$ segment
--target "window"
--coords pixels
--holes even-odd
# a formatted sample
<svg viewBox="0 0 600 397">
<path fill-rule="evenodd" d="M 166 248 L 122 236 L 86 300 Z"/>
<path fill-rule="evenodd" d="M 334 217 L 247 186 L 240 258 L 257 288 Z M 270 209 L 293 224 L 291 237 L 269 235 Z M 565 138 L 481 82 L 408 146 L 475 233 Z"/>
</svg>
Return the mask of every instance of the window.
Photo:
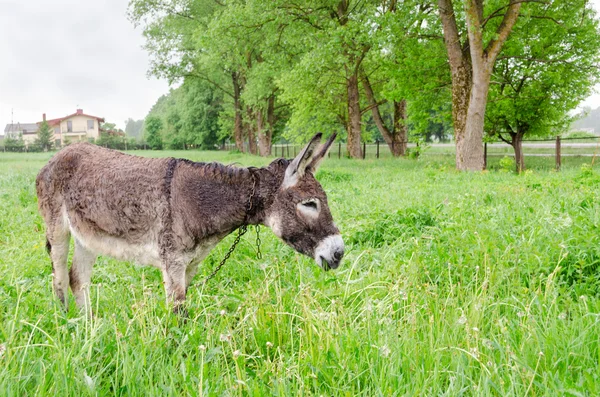
<svg viewBox="0 0 600 397">
<path fill-rule="evenodd" d="M 67 121 L 67 132 L 73 132 L 72 125 L 72 121 Z"/>
<path fill-rule="evenodd" d="M 60 134 L 60 127 L 55 127 L 54 130 L 54 134 Z"/>
<path fill-rule="evenodd" d="M 94 128 L 94 120 L 87 120 L 87 129 L 89 130 L 93 130 Z"/>
</svg>

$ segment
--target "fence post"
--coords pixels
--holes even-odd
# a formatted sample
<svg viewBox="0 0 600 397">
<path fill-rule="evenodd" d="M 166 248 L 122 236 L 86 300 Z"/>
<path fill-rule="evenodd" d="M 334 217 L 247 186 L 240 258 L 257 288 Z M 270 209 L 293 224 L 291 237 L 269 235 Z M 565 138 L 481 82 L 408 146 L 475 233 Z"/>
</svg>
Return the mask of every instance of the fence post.
<svg viewBox="0 0 600 397">
<path fill-rule="evenodd" d="M 560 135 L 557 135 L 556 138 L 556 170 L 559 171 L 560 171 L 561 165 L 561 140 Z"/>
<path fill-rule="evenodd" d="M 286 144 L 287 154 L 288 159 L 290 157 L 289 144 Z"/>
<path fill-rule="evenodd" d="M 487 168 L 487 142 L 484 142 L 484 160 L 483 169 L 486 170 Z"/>
<path fill-rule="evenodd" d="M 296 147 L 294 143 L 293 148 L 293 152 L 294 156 L 293 156 L 295 159 L 296 155 Z"/>
<path fill-rule="evenodd" d="M 366 157 L 366 142 L 363 142 L 363 159 L 367 158 Z"/>
<path fill-rule="evenodd" d="M 339 142 L 338 145 L 338 159 L 342 158 L 341 157 L 341 142 Z"/>
<path fill-rule="evenodd" d="M 379 142 L 380 141 L 376 140 L 377 149 L 376 158 L 379 159 L 380 152 L 379 149 L 380 151 L 379 146 Z"/>
</svg>

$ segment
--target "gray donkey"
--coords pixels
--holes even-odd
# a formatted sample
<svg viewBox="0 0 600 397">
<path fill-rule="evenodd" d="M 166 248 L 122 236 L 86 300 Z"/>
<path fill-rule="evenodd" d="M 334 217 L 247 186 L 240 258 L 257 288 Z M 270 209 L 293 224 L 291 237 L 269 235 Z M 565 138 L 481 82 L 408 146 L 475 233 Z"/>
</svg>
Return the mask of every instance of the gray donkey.
<svg viewBox="0 0 600 397">
<path fill-rule="evenodd" d="M 310 256 L 325 270 L 338 267 L 344 252 L 343 241 L 330 213 L 326 195 L 314 174 L 335 138 L 335 134 L 320 147 L 321 134 L 316 134 L 294 160 L 277 159 L 264 168 L 241 168 L 214 163 L 199 163 L 176 158 L 155 159 L 136 157 L 86 143 L 74 144 L 60 151 L 40 171 L 36 180 L 39 209 L 46 223 L 47 248 L 52 261 L 54 291 L 61 302 L 66 305 L 69 284 L 79 308 L 90 310 L 89 289 L 93 265 L 98 254 L 158 267 L 162 272 L 167 296 L 178 309 L 185 300 L 186 292 L 199 264 L 219 241 L 242 225 L 267 225 L 281 239 L 300 253 Z M 71 234 L 76 242 L 70 270 L 66 266 Z"/>
</svg>

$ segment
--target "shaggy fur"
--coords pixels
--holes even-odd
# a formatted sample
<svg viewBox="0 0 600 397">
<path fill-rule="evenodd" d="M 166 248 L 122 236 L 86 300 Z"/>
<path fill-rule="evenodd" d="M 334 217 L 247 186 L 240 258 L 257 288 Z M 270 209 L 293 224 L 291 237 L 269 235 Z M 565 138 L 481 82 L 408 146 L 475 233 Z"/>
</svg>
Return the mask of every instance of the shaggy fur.
<svg viewBox="0 0 600 397">
<path fill-rule="evenodd" d="M 53 265 L 54 289 L 58 298 L 66 305 L 69 284 L 79 307 L 89 309 L 89 285 L 96 256 L 100 254 L 162 269 L 167 296 L 177 305 L 185 300 L 186 291 L 197 269 L 198 264 L 220 240 L 243 224 L 265 224 L 274 228 L 275 234 L 301 253 L 314 257 L 317 246 L 329 236 L 340 235 L 331 218 L 325 193 L 312 174 L 321 158 L 312 158 L 324 156 L 330 142 L 315 156 L 314 146 L 321 136 L 316 136 L 303 153 L 293 161 L 278 159 L 265 168 L 241 168 L 214 163 L 198 163 L 181 159 L 151 159 L 128 155 L 86 143 L 74 144 L 62 150 L 39 172 L 36 183 L 40 211 L 46 223 L 47 248 Z M 316 260 L 325 267 L 338 267 L 344 245 L 331 248 L 334 252 L 323 254 Z M 306 199 L 317 199 L 321 206 L 316 216 L 307 217 L 298 209 Z M 66 271 L 70 235 L 76 240 L 71 270 Z M 252 196 L 252 209 L 248 214 L 245 207 Z"/>
</svg>

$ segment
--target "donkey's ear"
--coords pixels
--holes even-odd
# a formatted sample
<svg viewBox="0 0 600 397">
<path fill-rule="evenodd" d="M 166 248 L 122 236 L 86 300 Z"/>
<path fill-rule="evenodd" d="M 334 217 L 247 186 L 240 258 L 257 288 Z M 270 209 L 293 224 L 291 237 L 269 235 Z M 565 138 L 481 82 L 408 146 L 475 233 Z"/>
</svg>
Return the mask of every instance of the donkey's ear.
<svg viewBox="0 0 600 397">
<path fill-rule="evenodd" d="M 287 167 L 283 183 L 283 188 L 294 186 L 305 173 L 307 167 L 310 163 L 321 140 L 322 135 L 321 133 L 317 133 L 292 162 Z"/>
<path fill-rule="evenodd" d="M 333 133 L 329 138 L 319 149 L 309 164 L 306 169 L 307 172 L 316 173 L 319 166 L 322 161 L 326 156 L 334 141 L 338 133 Z"/>
</svg>

